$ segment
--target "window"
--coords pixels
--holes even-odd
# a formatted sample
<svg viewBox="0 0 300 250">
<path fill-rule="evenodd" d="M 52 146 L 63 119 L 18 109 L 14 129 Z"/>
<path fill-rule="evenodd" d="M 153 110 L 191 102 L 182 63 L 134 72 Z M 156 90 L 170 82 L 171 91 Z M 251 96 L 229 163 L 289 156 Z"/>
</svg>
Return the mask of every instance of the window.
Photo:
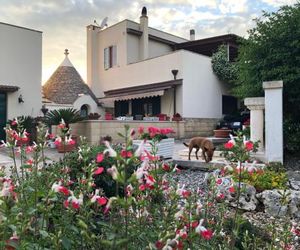
<svg viewBox="0 0 300 250">
<path fill-rule="evenodd" d="M 104 68 L 107 69 L 114 67 L 117 63 L 117 47 L 115 46 L 111 46 L 104 49 Z"/>
<path fill-rule="evenodd" d="M 86 118 L 88 115 L 88 106 L 86 105 L 82 105 L 80 111 L 80 116 Z"/>
</svg>

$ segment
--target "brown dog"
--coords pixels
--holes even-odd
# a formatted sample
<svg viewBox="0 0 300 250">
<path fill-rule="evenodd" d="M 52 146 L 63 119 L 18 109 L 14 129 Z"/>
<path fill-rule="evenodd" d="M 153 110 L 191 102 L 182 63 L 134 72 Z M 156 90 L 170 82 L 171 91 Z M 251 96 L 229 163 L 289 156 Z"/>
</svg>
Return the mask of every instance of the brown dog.
<svg viewBox="0 0 300 250">
<path fill-rule="evenodd" d="M 209 139 L 201 137 L 195 137 L 190 140 L 189 144 L 183 143 L 185 146 L 189 148 L 189 161 L 190 159 L 190 155 L 192 151 L 193 148 L 197 149 L 196 150 L 195 154 L 196 156 L 197 161 L 198 159 L 198 152 L 201 147 L 202 152 L 202 156 L 203 158 L 207 163 L 211 161 L 215 150 L 215 148 L 213 144 Z"/>
</svg>

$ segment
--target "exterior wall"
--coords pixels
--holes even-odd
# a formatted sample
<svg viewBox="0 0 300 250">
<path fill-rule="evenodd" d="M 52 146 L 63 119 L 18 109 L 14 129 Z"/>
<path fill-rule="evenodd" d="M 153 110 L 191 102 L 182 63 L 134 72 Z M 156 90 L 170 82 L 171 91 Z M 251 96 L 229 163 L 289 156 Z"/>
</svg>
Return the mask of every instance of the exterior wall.
<svg viewBox="0 0 300 250">
<path fill-rule="evenodd" d="M 17 86 L 21 88 L 16 92 L 7 94 L 7 118 L 10 119 L 22 115 L 38 116 L 42 114 L 41 110 L 42 104 L 41 84 L 42 62 L 42 32 L 31 30 L 2 23 L 0 23 L 0 84 Z M 18 96 L 22 95 L 24 103 L 18 103 Z"/>
<path fill-rule="evenodd" d="M 174 95 L 173 91 L 175 91 L 172 89 L 168 89 L 170 90 L 165 90 L 164 94 L 165 95 L 161 96 L 161 112 L 162 114 L 166 114 L 170 117 L 172 117 L 174 108 L 173 95 Z"/>
<path fill-rule="evenodd" d="M 182 75 L 182 63 L 180 55 L 181 51 L 177 51 L 167 55 L 146 60 L 136 63 L 130 64 L 120 67 L 116 67 L 103 71 L 99 71 L 100 83 L 104 91 L 115 89 L 147 84 L 159 82 L 172 80 L 173 76 L 171 72 L 172 69 L 178 69 L 179 71 L 177 77 L 179 80 Z"/>
<path fill-rule="evenodd" d="M 94 100 L 88 95 L 84 95 L 80 97 L 73 103 L 73 107 L 78 110 L 80 110 L 83 104 L 88 106 L 88 113 L 97 113 L 101 115 L 103 118 L 104 114 L 104 110 L 96 104 Z"/>
<path fill-rule="evenodd" d="M 219 81 L 215 75 L 212 70 L 211 63 L 211 58 L 191 52 L 187 51 L 183 51 L 182 54 L 183 69 L 182 78 L 184 79 L 183 86 L 183 110 L 182 115 L 186 118 L 222 118 L 222 94 L 228 94 L 225 84 Z"/>
<path fill-rule="evenodd" d="M 140 43 L 139 37 L 135 35 L 127 34 L 127 62 L 128 64 L 138 62 L 140 57 L 139 52 L 139 41 Z"/>
<path fill-rule="evenodd" d="M 165 44 L 152 40 L 150 40 L 149 43 L 149 58 L 152 58 L 168 54 L 172 52 L 173 51 L 171 47 L 169 45 Z"/>
<path fill-rule="evenodd" d="M 71 124 L 71 133 L 79 136 L 83 136 L 87 138 L 88 143 L 95 145 L 95 144 L 99 144 L 100 138 L 108 135 L 111 136 L 114 142 L 123 142 L 121 138 L 118 136 L 118 132 L 124 133 L 124 125 L 128 125 L 132 128 L 136 130 L 141 126 L 145 128 L 152 126 L 163 128 L 167 127 L 172 128 L 176 132 L 171 137 L 178 139 L 191 138 L 197 136 L 211 136 L 212 132 L 216 125 L 219 119 L 187 119 L 184 121 L 179 122 L 165 121 L 156 122 L 138 121 L 119 121 L 115 120 L 111 121 L 101 120 L 88 120 L 76 123 L 77 124 Z M 52 132 L 57 135 L 57 127 L 52 125 Z"/>
</svg>

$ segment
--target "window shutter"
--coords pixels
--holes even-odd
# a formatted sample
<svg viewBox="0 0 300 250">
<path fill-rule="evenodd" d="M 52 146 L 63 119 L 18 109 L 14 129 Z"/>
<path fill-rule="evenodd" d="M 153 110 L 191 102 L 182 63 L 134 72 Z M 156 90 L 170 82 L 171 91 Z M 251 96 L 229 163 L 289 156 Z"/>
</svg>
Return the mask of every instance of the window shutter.
<svg viewBox="0 0 300 250">
<path fill-rule="evenodd" d="M 104 69 L 108 69 L 109 67 L 109 48 L 105 48 L 104 51 Z"/>
<path fill-rule="evenodd" d="M 118 65 L 117 64 L 117 46 L 113 46 L 112 49 L 112 66 Z"/>
</svg>

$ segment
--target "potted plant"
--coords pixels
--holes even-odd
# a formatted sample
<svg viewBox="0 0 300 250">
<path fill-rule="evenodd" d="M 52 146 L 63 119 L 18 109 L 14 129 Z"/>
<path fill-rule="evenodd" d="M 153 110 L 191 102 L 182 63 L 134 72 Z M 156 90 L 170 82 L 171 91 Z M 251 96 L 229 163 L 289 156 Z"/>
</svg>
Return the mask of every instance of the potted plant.
<svg viewBox="0 0 300 250">
<path fill-rule="evenodd" d="M 88 115 L 88 119 L 93 120 L 97 120 L 102 116 L 97 113 L 91 113 Z"/>
<path fill-rule="evenodd" d="M 48 125 L 57 125 L 60 130 L 60 137 L 59 135 L 60 140 L 56 140 L 56 146 L 58 150 L 58 152 L 67 152 L 72 151 L 76 147 L 77 141 L 77 136 L 75 135 L 71 135 L 70 130 L 70 124 L 78 122 L 83 120 L 85 118 L 80 116 L 80 112 L 78 110 L 71 108 L 67 109 L 62 109 L 50 111 L 46 114 L 45 118 Z M 59 145 L 58 141 L 62 142 Z M 69 143 L 70 140 L 72 143 Z M 73 143 L 74 140 L 75 143 Z"/>
<path fill-rule="evenodd" d="M 233 131 L 227 127 L 221 127 L 221 128 L 214 130 L 214 137 L 219 138 L 228 138 L 230 133 Z"/>
<path fill-rule="evenodd" d="M 173 115 L 172 121 L 182 121 L 182 116 L 178 113 L 177 113 Z"/>
<path fill-rule="evenodd" d="M 113 120 L 113 115 L 111 113 L 107 112 L 105 114 L 105 120 Z"/>
<path fill-rule="evenodd" d="M 167 115 L 165 114 L 158 114 L 157 117 L 159 117 L 159 121 L 166 121 L 167 119 Z"/>
<path fill-rule="evenodd" d="M 156 155 L 165 158 L 172 158 L 174 149 L 174 145 L 175 143 L 174 138 L 168 138 L 168 134 L 175 133 L 173 129 L 169 128 L 165 128 L 149 127 L 145 130 L 144 127 L 139 127 L 138 132 L 138 138 L 140 139 L 134 140 L 133 139 L 133 144 L 139 145 L 144 139 L 145 141 L 144 146 L 146 150 L 150 152 L 152 147 L 153 143 L 156 144 L 157 150 L 157 151 Z"/>
</svg>

